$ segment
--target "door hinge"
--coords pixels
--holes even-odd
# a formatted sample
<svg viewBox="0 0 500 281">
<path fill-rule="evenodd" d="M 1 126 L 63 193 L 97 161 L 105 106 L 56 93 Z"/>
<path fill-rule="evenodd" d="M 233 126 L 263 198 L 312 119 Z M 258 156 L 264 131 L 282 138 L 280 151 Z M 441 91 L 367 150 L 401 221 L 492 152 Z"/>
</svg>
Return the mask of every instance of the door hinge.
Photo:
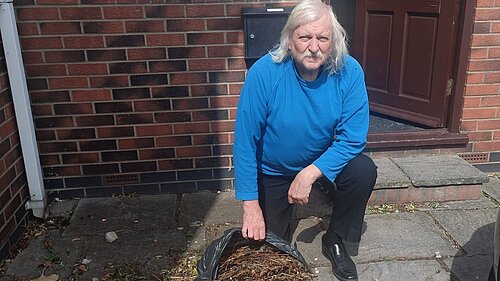
<svg viewBox="0 0 500 281">
<path fill-rule="evenodd" d="M 447 83 L 446 95 L 449 96 L 451 96 L 452 91 L 454 84 L 454 79 L 449 79 Z"/>
</svg>

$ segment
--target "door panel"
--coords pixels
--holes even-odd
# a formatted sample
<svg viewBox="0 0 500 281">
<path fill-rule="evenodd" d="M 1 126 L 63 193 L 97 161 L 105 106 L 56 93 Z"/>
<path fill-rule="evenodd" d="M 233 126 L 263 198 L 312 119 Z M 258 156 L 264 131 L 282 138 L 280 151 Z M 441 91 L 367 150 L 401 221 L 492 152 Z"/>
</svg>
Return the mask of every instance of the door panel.
<svg viewBox="0 0 500 281">
<path fill-rule="evenodd" d="M 454 40 L 455 20 L 457 8 L 457 0 L 357 0 L 356 11 L 356 38 L 355 55 L 364 68 L 371 109 L 378 112 L 433 127 L 444 127 L 446 123 L 449 80 L 452 76 L 452 65 Z"/>
</svg>

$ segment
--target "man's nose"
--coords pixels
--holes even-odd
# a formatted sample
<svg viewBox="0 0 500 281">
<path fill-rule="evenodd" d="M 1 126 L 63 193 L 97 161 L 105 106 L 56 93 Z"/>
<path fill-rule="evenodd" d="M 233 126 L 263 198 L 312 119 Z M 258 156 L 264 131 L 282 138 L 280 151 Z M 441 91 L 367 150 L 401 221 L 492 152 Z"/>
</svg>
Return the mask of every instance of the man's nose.
<svg viewBox="0 0 500 281">
<path fill-rule="evenodd" d="M 310 52 L 315 53 L 319 50 L 319 43 L 317 39 L 314 38 L 310 40 L 309 49 Z"/>
</svg>

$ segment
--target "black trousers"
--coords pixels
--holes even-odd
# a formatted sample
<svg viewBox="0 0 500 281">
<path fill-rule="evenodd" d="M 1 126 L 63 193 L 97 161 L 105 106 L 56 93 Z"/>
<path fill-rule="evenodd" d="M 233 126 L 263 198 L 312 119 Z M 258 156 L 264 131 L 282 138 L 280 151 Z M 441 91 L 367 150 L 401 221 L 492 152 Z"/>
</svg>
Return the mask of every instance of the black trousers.
<svg viewBox="0 0 500 281">
<path fill-rule="evenodd" d="M 351 160 L 338 175 L 334 184 L 323 178 L 323 184 L 328 186 L 334 194 L 334 205 L 331 219 L 328 231 L 334 231 L 342 238 L 350 242 L 359 242 L 361 237 L 364 216 L 367 203 L 373 189 L 377 175 L 377 168 L 371 159 L 363 154 L 361 154 Z M 258 180 L 259 198 L 259 203 L 264 215 L 267 229 L 286 240 L 291 241 L 292 235 L 290 227 L 290 223 L 294 205 L 288 203 L 288 190 L 295 177 L 277 176 L 272 176 L 259 174 Z M 314 204 L 313 201 L 308 204 Z"/>
</svg>

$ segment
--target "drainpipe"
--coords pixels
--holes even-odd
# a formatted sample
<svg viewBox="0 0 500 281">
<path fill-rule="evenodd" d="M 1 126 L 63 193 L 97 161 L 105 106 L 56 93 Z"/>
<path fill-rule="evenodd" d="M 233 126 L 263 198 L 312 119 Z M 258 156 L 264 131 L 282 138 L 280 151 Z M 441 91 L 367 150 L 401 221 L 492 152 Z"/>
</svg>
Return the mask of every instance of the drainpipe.
<svg viewBox="0 0 500 281">
<path fill-rule="evenodd" d="M 0 30 L 5 53 L 10 85 L 19 134 L 26 175 L 30 194 L 30 200 L 25 204 L 26 209 L 32 209 L 34 217 L 46 218 L 46 194 L 44 189 L 42 172 L 33 121 L 24 68 L 21 52 L 13 5 L 12 0 L 0 0 Z"/>
</svg>

